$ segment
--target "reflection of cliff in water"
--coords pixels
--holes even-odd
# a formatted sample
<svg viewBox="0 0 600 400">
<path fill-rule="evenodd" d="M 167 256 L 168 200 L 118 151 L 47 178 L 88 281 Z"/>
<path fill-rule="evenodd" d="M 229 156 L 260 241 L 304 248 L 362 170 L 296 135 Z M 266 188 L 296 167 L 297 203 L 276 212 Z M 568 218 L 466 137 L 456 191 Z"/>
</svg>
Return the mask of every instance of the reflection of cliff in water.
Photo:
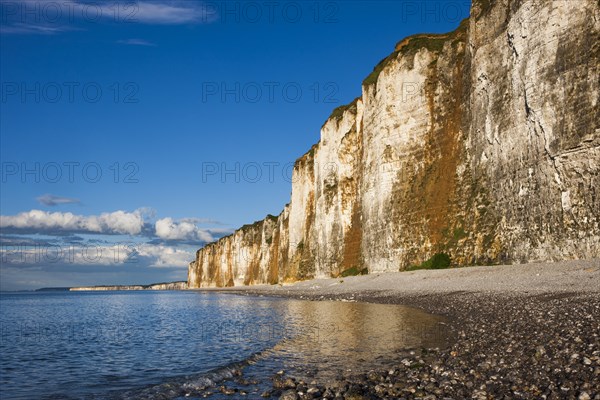
<svg viewBox="0 0 600 400">
<path fill-rule="evenodd" d="M 175 357 L 178 365 L 190 365 L 189 373 L 154 380 L 152 385 L 116 393 L 115 399 L 182 398 L 189 393 L 201 399 L 201 394 L 211 392 L 211 398 L 221 399 L 232 398 L 214 389 L 222 386 L 248 391 L 248 385 L 239 382 L 252 382 L 257 394 L 273 389 L 273 377 L 283 370 L 286 376 L 311 381 L 316 378 L 333 379 L 345 375 L 388 367 L 402 360 L 406 352 L 413 349 L 447 347 L 453 339 L 445 318 L 405 306 L 331 301 L 314 301 L 267 297 L 251 297 L 202 292 L 159 293 L 155 299 L 154 320 L 135 314 L 142 322 L 151 324 L 156 335 L 144 334 L 155 343 L 161 343 L 156 353 Z M 172 307 L 180 307 L 186 299 L 190 299 L 183 314 L 173 314 Z M 125 335 L 124 340 L 135 339 L 139 335 Z M 154 354 L 147 362 L 157 363 Z M 186 339 L 180 340 L 184 331 Z"/>
<path fill-rule="evenodd" d="M 303 368 L 316 369 L 326 364 L 328 371 L 356 370 L 371 369 L 412 349 L 443 347 L 448 344 L 450 333 L 443 317 L 429 314 L 414 308 L 395 305 L 322 301 L 288 301 L 285 326 L 287 340 L 282 341 L 274 348 L 275 356 L 281 356 L 285 369 L 294 369 L 301 364 Z"/>
</svg>

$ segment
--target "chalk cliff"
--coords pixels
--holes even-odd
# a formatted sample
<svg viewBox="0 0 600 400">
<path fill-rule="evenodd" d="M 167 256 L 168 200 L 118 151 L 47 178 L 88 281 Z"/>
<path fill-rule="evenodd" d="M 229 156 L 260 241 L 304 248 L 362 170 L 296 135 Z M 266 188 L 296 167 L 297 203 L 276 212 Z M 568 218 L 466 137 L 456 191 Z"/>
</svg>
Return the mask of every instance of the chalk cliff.
<svg viewBox="0 0 600 400">
<path fill-rule="evenodd" d="M 188 287 L 247 285 L 336 276 L 345 271 L 369 273 L 400 270 L 423 261 L 438 252 L 448 253 L 456 265 L 527 262 L 600 257 L 600 108 L 599 103 L 600 13 L 598 0 L 474 0 L 469 18 L 455 31 L 444 35 L 415 35 L 402 40 L 363 82 L 362 95 L 350 104 L 336 109 L 322 127 L 320 141 L 295 162 L 291 201 L 278 216 L 270 216 L 200 249 L 188 272 Z"/>
<path fill-rule="evenodd" d="M 150 290 L 183 290 L 187 289 L 187 282 L 183 281 L 179 281 L 177 282 L 162 283 L 158 283 L 147 285 L 126 285 L 98 286 L 76 287 L 69 288 L 70 291 L 127 291 Z"/>
</svg>

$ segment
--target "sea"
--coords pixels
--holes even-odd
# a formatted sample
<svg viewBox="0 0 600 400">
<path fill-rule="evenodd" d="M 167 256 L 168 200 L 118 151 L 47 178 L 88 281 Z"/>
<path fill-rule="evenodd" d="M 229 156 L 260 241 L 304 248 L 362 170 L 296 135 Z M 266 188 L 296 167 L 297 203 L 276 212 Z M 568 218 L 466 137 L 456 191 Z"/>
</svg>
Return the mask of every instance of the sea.
<svg viewBox="0 0 600 400">
<path fill-rule="evenodd" d="M 75 292 L 50 292 L 0 293 L 0 399 L 195 399 L 211 393 L 210 398 L 233 398 L 223 393 L 222 386 L 246 394 L 245 398 L 259 398 L 264 391 L 272 388 L 272 377 L 280 372 L 312 381 L 388 366 L 410 351 L 445 346 L 449 339 L 448 320 L 410 307 L 345 301 L 314 301 L 269 297 L 256 297 L 203 291 L 139 291 Z"/>
</svg>

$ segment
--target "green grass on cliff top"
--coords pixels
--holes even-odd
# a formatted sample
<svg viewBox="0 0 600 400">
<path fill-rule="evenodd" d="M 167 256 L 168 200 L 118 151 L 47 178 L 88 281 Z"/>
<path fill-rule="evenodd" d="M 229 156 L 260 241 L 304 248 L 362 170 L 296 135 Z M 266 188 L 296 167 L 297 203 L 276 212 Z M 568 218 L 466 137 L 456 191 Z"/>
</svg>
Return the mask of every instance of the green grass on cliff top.
<svg viewBox="0 0 600 400">
<path fill-rule="evenodd" d="M 426 48 L 431 51 L 436 52 L 440 52 L 443 48 L 445 43 L 450 40 L 454 40 L 461 33 L 467 30 L 469 18 L 462 20 L 457 29 L 451 32 L 444 34 L 417 34 L 408 37 L 399 42 L 394 52 L 379 62 L 372 72 L 363 81 L 363 86 L 368 86 L 376 83 L 380 74 L 391 61 L 397 58 L 399 54 L 405 55 L 413 53 L 422 48 Z M 484 2 L 490 0 L 481 0 Z M 404 42 L 402 46 L 399 45 Z"/>
</svg>

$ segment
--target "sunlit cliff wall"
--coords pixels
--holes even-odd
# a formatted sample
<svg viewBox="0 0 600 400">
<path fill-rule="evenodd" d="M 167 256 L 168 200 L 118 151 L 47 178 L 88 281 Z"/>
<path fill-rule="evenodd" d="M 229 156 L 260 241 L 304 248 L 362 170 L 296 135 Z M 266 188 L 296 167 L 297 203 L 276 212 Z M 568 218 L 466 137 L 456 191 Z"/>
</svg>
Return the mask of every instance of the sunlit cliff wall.
<svg viewBox="0 0 600 400">
<path fill-rule="evenodd" d="M 291 200 L 279 216 L 270 216 L 200 249 L 189 267 L 188 282 L 190 287 L 246 285 L 336 276 L 346 270 L 375 272 L 394 271 L 422 262 L 438 251 L 450 254 L 455 265 L 466 265 L 600 257 L 600 109 L 599 105 L 600 13 L 597 0 L 475 0 L 469 20 L 463 22 L 457 30 L 445 35 L 417 35 L 402 40 L 363 83 L 362 95 L 347 106 L 336 109 L 322 127 L 320 141 L 294 164 Z"/>
<path fill-rule="evenodd" d="M 73 291 L 125 291 L 152 290 L 184 290 L 188 289 L 187 282 L 183 281 L 177 281 L 179 282 L 159 283 L 147 285 L 116 285 L 98 286 L 76 287 L 72 287 L 68 290 Z"/>
</svg>

